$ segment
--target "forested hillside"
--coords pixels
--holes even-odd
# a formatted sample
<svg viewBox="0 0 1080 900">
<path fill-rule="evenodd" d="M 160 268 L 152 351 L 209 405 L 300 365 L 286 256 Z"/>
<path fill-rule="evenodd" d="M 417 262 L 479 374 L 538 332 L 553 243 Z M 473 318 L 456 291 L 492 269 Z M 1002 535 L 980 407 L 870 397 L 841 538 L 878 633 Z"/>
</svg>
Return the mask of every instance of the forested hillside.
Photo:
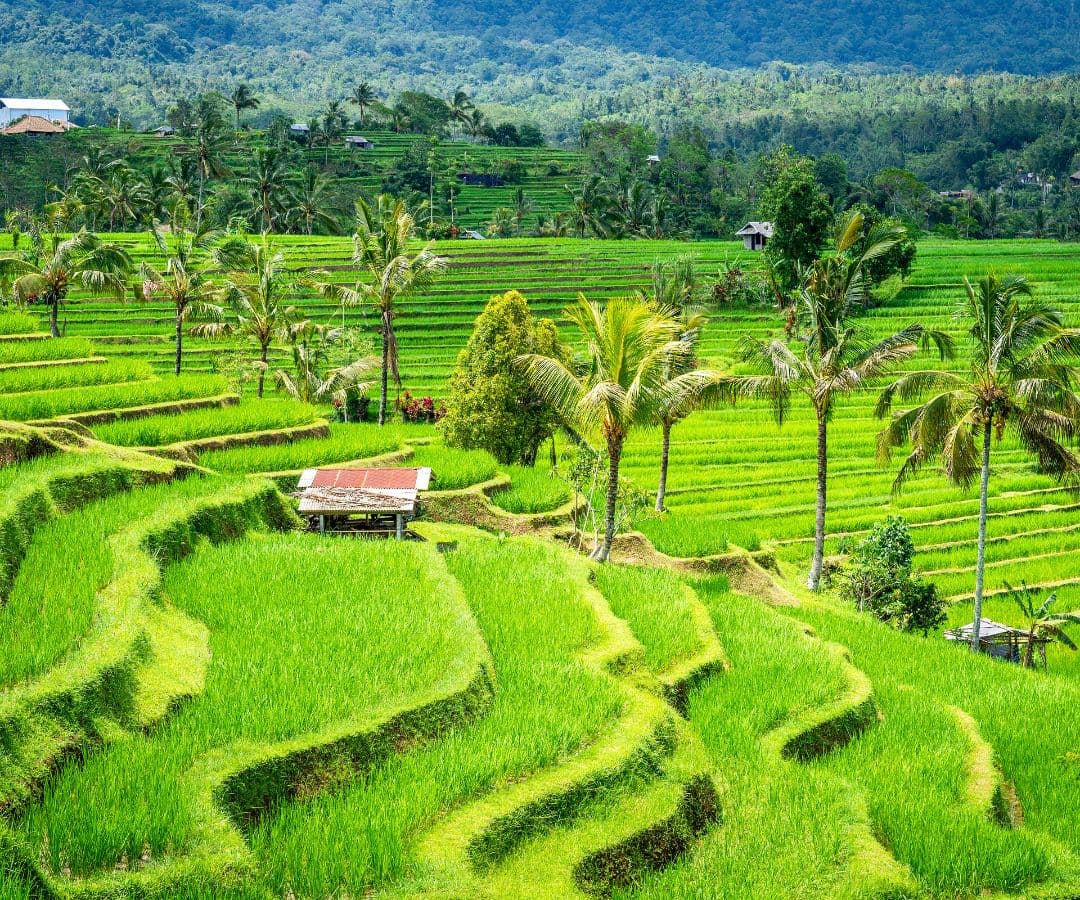
<svg viewBox="0 0 1080 900">
<path fill-rule="evenodd" d="M 365 78 L 386 94 L 410 88 L 435 91 L 462 85 L 484 102 L 556 113 L 551 134 L 571 119 L 570 110 L 553 108 L 617 94 L 638 85 L 665 85 L 686 80 L 743 78 L 730 72 L 781 60 L 796 64 L 952 73 L 1002 72 L 1038 74 L 1074 71 L 1080 55 L 1080 19 L 1071 0 L 939 4 L 926 0 L 907 1 L 902 12 L 880 3 L 838 7 L 815 0 L 759 4 L 723 2 L 550 2 L 430 2 L 353 4 L 291 0 L 190 0 L 52 3 L 45 0 L 0 0 L 0 90 L 9 95 L 63 94 L 74 101 L 82 121 L 100 121 L 117 111 L 146 125 L 177 96 L 215 84 L 247 80 L 291 111 L 326 101 L 334 86 Z"/>
</svg>

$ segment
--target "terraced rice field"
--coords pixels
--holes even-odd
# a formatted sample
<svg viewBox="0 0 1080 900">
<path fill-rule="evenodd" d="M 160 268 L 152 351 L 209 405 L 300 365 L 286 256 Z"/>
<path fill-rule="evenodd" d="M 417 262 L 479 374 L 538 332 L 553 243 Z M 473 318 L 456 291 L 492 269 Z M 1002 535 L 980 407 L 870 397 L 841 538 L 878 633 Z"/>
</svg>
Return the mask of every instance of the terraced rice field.
<svg viewBox="0 0 1080 900">
<path fill-rule="evenodd" d="M 484 453 L 447 450 L 431 426 L 325 423 L 326 411 L 273 396 L 259 402 L 209 365 L 223 348 L 195 339 L 189 375 L 171 377 L 166 309 L 77 300 L 66 310 L 67 336 L 42 340 L 32 317 L 0 315 L 0 386 L 0 517 L 0 900 L 37 897 L 321 898 L 359 896 L 696 898 L 1074 896 L 1080 893 L 1080 663 L 1064 650 L 1052 651 L 1048 675 L 969 655 L 939 639 L 903 635 L 800 588 L 813 524 L 813 427 L 799 408 L 780 431 L 759 405 L 699 413 L 675 427 L 667 513 L 636 524 L 669 557 L 727 556 L 704 563 L 648 557 L 663 567 L 592 565 L 559 541 L 570 493 L 547 469 L 502 468 Z M 438 397 L 473 319 L 491 294 L 518 287 L 542 314 L 555 316 L 577 289 L 602 298 L 644 285 L 652 260 L 691 250 L 704 274 L 740 254 L 734 246 L 565 241 L 442 245 L 453 264 L 435 290 L 406 307 L 399 321 L 406 388 Z M 968 617 L 977 502 L 927 472 L 894 498 L 891 471 L 874 463 L 872 396 L 845 401 L 831 426 L 830 547 L 898 511 L 913 525 L 920 570 L 955 601 L 954 622 Z M 987 574 L 991 592 L 1008 580 L 1061 585 L 1062 607 L 1080 606 L 1079 501 L 1037 474 L 1017 446 L 995 448 Z M 286 496 L 300 468 L 373 459 L 434 468 L 422 543 L 386 544 L 303 535 Z M 914 276 L 865 317 L 876 333 L 916 320 L 957 331 L 949 315 L 962 273 L 1019 269 L 1079 322 L 1077 248 L 1047 243 L 923 244 Z M 702 353 L 708 365 L 731 368 L 739 336 L 779 333 L 771 309 L 714 310 Z M 328 268 L 348 280 L 347 241 L 284 241 L 296 269 Z M 643 489 L 655 484 L 659 435 L 644 433 L 627 448 L 626 474 Z M 779 570 L 755 569 L 739 548 L 775 556 Z M 295 300 L 324 321 L 341 313 L 303 295 Z M 1009 622 L 1012 610 L 992 597 L 987 614 Z M 125 240 L 145 257 L 151 245 L 135 235 Z"/>
</svg>

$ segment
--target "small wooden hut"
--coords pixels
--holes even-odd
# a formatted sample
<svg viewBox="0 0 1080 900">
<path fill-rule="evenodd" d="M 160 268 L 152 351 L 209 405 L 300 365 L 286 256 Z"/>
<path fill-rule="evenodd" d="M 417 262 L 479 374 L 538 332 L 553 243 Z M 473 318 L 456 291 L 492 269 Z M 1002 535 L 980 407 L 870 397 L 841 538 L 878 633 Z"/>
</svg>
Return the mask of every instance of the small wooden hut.
<svg viewBox="0 0 1080 900">
<path fill-rule="evenodd" d="M 1018 664 L 1022 663 L 1029 643 L 1035 643 L 1033 658 L 1040 659 L 1044 668 L 1046 667 L 1046 645 L 1051 641 L 1047 637 L 1037 634 L 1033 637 L 1028 631 L 999 623 L 983 617 L 980 621 L 979 636 L 980 651 L 995 658 Z M 945 632 L 946 639 L 971 644 L 974 622 Z"/>
<path fill-rule="evenodd" d="M 420 514 L 419 493 L 428 488 L 433 478 L 430 467 L 414 468 L 322 468 L 304 470 L 298 482 L 299 514 L 307 519 L 310 529 L 323 533 L 420 540 L 420 536 L 405 526 Z"/>
</svg>

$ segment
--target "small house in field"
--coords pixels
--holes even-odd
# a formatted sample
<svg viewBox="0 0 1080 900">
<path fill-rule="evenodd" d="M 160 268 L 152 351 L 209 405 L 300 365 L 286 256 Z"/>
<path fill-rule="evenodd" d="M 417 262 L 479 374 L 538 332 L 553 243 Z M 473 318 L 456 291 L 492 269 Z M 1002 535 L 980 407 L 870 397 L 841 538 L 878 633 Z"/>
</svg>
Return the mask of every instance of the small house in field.
<svg viewBox="0 0 1080 900">
<path fill-rule="evenodd" d="M 1033 642 L 1035 646 L 1034 651 L 1046 667 L 1046 648 L 1049 638 L 1037 634 L 1033 637 L 1028 631 L 999 623 L 986 618 L 981 618 L 979 630 L 979 646 L 980 652 L 1001 660 L 1020 664 L 1026 653 L 1028 644 Z M 974 622 L 963 626 L 945 631 L 945 636 L 948 640 L 970 644 L 974 626 Z"/>
<path fill-rule="evenodd" d="M 1078 171 L 1073 173 L 1069 176 L 1069 180 L 1072 185 L 1076 186 L 1080 186 L 1080 171 Z"/>
<path fill-rule="evenodd" d="M 26 116 L 0 129 L 0 134 L 7 136 L 17 135 L 40 136 L 62 134 L 75 127 L 72 123 L 64 122 L 54 122 L 38 116 Z"/>
<path fill-rule="evenodd" d="M 295 495 L 299 500 L 298 513 L 308 521 L 309 529 L 324 533 L 402 539 L 423 539 L 405 526 L 420 514 L 419 494 L 430 486 L 433 476 L 430 467 L 414 468 L 329 468 L 307 469 L 301 474 Z"/>
<path fill-rule="evenodd" d="M 152 134 L 160 138 L 169 137 L 175 135 L 175 129 L 172 125 L 164 124 L 153 130 Z"/>
<path fill-rule="evenodd" d="M 646 161 L 648 163 L 651 165 L 658 165 L 661 160 L 659 155 L 654 154 L 647 156 Z"/>
<path fill-rule="evenodd" d="M 747 250 L 758 251 L 764 250 L 768 241 L 773 235 L 773 222 L 755 222 L 751 221 L 738 232 L 736 232 L 736 236 L 743 238 L 744 246 Z"/>
<path fill-rule="evenodd" d="M 954 199 L 971 201 L 974 197 L 974 191 L 967 189 L 960 190 L 949 190 L 939 191 L 939 196 L 945 199 Z"/>
<path fill-rule="evenodd" d="M 49 122 L 58 122 L 65 123 L 69 122 L 70 108 L 61 100 L 38 98 L 29 99 L 0 97 L 0 127 L 7 126 L 24 117 L 36 117 Z"/>
<path fill-rule="evenodd" d="M 365 137 L 360 135 L 346 135 L 344 140 L 349 149 L 373 150 L 375 147 L 374 143 Z"/>
<path fill-rule="evenodd" d="M 289 126 L 289 133 L 292 137 L 305 140 L 309 137 L 310 131 L 310 126 L 305 123 L 294 123 Z"/>
</svg>

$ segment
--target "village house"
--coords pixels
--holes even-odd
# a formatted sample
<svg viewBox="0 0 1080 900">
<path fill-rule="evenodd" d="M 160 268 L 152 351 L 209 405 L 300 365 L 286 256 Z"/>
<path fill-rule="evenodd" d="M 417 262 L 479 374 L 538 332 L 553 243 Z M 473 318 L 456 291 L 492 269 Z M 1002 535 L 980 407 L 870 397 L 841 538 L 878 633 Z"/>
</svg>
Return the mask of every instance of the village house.
<svg viewBox="0 0 1080 900">
<path fill-rule="evenodd" d="M 69 119 L 70 109 L 62 100 L 36 98 L 28 99 L 0 97 L 0 127 L 7 126 L 18 120 L 29 116 L 41 118 L 48 122 L 68 123 Z"/>
<path fill-rule="evenodd" d="M 37 136 L 61 134 L 78 127 L 68 121 L 56 122 L 38 116 L 27 115 L 0 129 L 0 135 L 8 136 L 19 135 Z"/>
<path fill-rule="evenodd" d="M 1080 185 L 1080 171 L 1078 171 L 1073 173 L 1069 176 L 1069 180 L 1072 185 Z"/>
<path fill-rule="evenodd" d="M 373 142 L 363 136 L 357 135 L 347 135 L 344 139 L 347 146 L 351 149 L 373 150 L 375 146 Z"/>
<path fill-rule="evenodd" d="M 735 234 L 738 238 L 742 236 L 746 250 L 759 251 L 764 250 L 768 241 L 773 235 L 773 222 L 758 222 L 752 221 Z"/>
</svg>

